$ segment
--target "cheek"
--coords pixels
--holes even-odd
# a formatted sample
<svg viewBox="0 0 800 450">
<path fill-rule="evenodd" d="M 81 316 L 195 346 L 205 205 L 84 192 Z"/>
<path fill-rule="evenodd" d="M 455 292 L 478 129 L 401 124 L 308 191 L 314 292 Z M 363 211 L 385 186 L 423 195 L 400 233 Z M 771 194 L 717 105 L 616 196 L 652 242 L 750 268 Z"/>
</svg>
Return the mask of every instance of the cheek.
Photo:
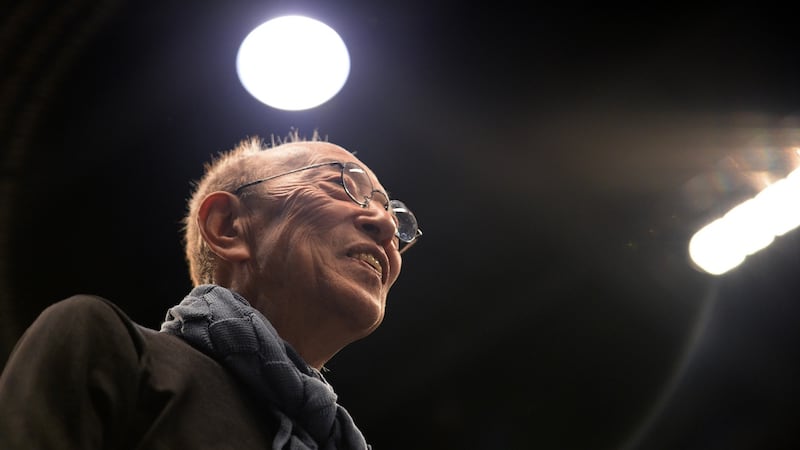
<svg viewBox="0 0 800 450">
<path fill-rule="evenodd" d="M 275 276 L 282 276 L 286 279 L 295 278 L 298 272 L 304 274 L 306 278 L 312 273 L 319 276 L 320 266 L 331 264 L 329 260 L 335 256 L 338 247 L 337 240 L 342 234 L 336 231 L 341 227 L 346 226 L 346 205 L 341 205 L 339 200 L 332 198 L 320 190 L 304 189 L 286 199 L 282 212 L 272 220 L 264 224 L 265 232 L 261 234 L 259 243 L 258 260 L 267 271 Z"/>
<path fill-rule="evenodd" d="M 390 256 L 390 261 L 391 267 L 396 268 L 393 272 L 393 277 L 390 281 L 389 286 L 390 288 L 398 278 L 400 274 L 402 267 L 402 257 L 397 252 L 393 252 L 393 255 Z"/>
<path fill-rule="evenodd" d="M 299 221 L 287 221 L 276 229 L 270 244 L 264 246 L 259 255 L 259 260 L 266 266 L 268 273 L 274 274 L 285 280 L 301 278 L 308 280 L 317 277 L 321 268 L 327 265 L 333 254 L 332 250 L 335 246 L 329 229 L 317 226 L 318 221 L 308 221 L 315 220 L 311 215 L 304 215 L 307 220 Z M 316 226 L 310 226 L 312 222 Z"/>
<path fill-rule="evenodd" d="M 260 246 L 258 251 L 254 277 L 258 282 L 260 288 L 270 292 L 274 295 L 284 295 L 281 293 L 304 291 L 311 288 L 317 278 L 315 259 L 313 254 L 312 245 L 308 245 L 307 231 L 303 229 L 292 229 L 288 227 L 281 227 L 280 231 L 276 230 L 273 240 Z"/>
<path fill-rule="evenodd" d="M 313 230 L 306 231 L 309 236 L 314 234 L 314 230 L 318 230 L 323 233 L 330 228 L 334 226 L 343 219 L 341 200 L 332 197 L 320 190 L 308 189 L 301 190 L 287 201 L 283 216 L 282 221 L 293 228 L 297 228 L 312 225 Z"/>
</svg>

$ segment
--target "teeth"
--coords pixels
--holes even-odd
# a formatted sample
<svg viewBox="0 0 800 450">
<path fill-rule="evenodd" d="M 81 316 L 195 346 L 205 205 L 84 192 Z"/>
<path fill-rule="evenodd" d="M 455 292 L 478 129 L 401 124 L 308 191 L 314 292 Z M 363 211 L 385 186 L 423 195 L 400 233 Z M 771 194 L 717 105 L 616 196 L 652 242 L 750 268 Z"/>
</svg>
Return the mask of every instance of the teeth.
<svg viewBox="0 0 800 450">
<path fill-rule="evenodd" d="M 369 254 L 364 253 L 360 253 L 355 255 L 356 258 L 366 262 L 372 266 L 380 274 L 382 274 L 382 269 L 380 264 L 378 260 L 373 256 Z"/>
</svg>

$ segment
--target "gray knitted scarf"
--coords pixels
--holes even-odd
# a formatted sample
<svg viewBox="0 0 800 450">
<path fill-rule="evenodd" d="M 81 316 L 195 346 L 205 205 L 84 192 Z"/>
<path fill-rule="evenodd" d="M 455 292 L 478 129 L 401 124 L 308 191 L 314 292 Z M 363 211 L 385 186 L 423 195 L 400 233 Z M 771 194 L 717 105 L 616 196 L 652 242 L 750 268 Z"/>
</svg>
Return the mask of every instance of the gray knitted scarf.
<svg viewBox="0 0 800 450">
<path fill-rule="evenodd" d="M 213 358 L 230 371 L 257 396 L 259 402 L 275 412 L 279 419 L 280 425 L 273 442 L 273 449 L 371 449 L 345 409 L 336 403 L 337 397 L 331 386 L 317 370 L 306 364 L 290 345 L 281 339 L 266 317 L 250 306 L 243 297 L 225 288 L 214 285 L 202 285 L 193 289 L 180 304 L 170 309 L 160 331 L 181 337 L 189 344 Z"/>
</svg>

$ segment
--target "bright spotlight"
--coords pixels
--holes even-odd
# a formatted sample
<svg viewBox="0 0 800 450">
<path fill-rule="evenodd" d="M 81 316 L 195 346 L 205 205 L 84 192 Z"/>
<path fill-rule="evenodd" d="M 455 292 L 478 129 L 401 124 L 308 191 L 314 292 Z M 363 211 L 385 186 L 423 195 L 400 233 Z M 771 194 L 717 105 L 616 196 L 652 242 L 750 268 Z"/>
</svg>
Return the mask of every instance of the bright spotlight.
<svg viewBox="0 0 800 450">
<path fill-rule="evenodd" d="M 733 208 L 722 217 L 705 226 L 692 237 L 689 244 L 689 253 L 694 263 L 706 272 L 717 275 L 727 272 L 742 263 L 746 257 L 768 246 L 776 236 L 780 236 L 800 225 L 800 169 L 797 169 L 786 178 L 773 183 L 754 197 Z"/>
<path fill-rule="evenodd" d="M 267 21 L 253 30 L 243 41 L 237 54 L 236 65 L 239 78 L 246 90 L 258 100 L 277 109 L 295 111 L 313 108 L 329 100 L 341 90 L 349 74 L 350 62 L 348 51 L 341 37 L 329 26 L 316 20 L 300 16 L 284 16 Z"/>
</svg>

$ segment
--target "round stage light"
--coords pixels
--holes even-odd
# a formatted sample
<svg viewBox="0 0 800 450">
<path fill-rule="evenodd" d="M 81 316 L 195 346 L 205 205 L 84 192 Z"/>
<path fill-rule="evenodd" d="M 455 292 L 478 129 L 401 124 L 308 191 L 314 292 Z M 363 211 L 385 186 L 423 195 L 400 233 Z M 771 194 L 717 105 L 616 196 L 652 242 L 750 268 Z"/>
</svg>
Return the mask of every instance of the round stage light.
<svg viewBox="0 0 800 450">
<path fill-rule="evenodd" d="M 325 103 L 338 93 L 346 82 L 350 69 L 349 53 L 343 40 L 331 27 L 319 21 L 304 16 L 284 16 L 267 21 L 249 33 L 240 46 L 236 60 L 236 68 L 240 81 L 248 92 L 261 102 L 278 109 L 294 111 L 309 109 Z"/>
</svg>

